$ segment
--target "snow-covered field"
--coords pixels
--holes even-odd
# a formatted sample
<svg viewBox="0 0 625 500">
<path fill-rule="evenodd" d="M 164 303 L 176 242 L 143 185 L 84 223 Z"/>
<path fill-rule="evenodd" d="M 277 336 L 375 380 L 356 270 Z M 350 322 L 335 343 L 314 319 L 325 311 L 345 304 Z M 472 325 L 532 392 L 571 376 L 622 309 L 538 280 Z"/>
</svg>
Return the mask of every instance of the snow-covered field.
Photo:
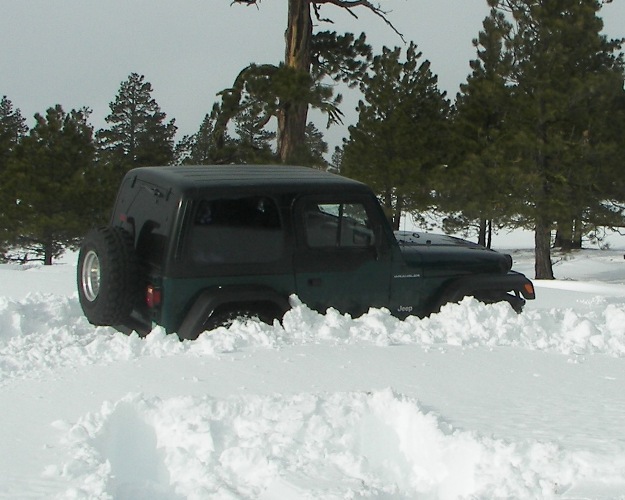
<svg viewBox="0 0 625 500">
<path fill-rule="evenodd" d="M 333 499 L 356 498 L 403 499 L 506 498 L 625 498 L 625 243 L 612 250 L 584 250 L 567 257 L 556 256 L 557 282 L 535 282 L 538 297 L 518 316 L 503 304 L 485 306 L 469 298 L 427 319 L 399 321 L 380 309 L 354 320 L 330 310 L 323 316 L 297 303 L 281 325 L 241 324 L 202 335 L 198 341 L 182 343 L 157 329 L 145 339 L 125 336 L 107 328 L 93 328 L 82 315 L 75 291 L 73 258 L 49 268 L 0 265 L 0 498 L 229 499 Z M 514 252 L 515 268 L 532 276 L 532 253 L 526 250 Z"/>
</svg>

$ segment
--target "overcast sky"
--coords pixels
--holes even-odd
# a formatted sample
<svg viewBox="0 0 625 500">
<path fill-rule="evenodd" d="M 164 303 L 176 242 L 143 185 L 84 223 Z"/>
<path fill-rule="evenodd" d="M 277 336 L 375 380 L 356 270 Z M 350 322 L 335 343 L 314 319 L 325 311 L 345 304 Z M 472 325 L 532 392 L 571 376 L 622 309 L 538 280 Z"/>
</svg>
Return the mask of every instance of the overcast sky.
<svg viewBox="0 0 625 500">
<path fill-rule="evenodd" d="M 249 63 L 277 63 L 283 59 L 287 0 L 262 0 L 257 8 L 231 4 L 231 0 L 0 0 L 0 95 L 6 95 L 27 119 L 29 127 L 33 125 L 32 115 L 60 103 L 66 111 L 88 105 L 93 111 L 91 123 L 100 129 L 121 84 L 132 71 L 143 75 L 153 86 L 153 96 L 170 119 L 175 117 L 179 136 L 196 132 L 203 118 L 217 99 L 216 93 L 231 85 L 238 72 Z M 468 63 L 476 56 L 471 41 L 476 37 L 488 12 L 486 0 L 381 0 L 390 20 L 408 41 L 414 41 L 432 65 L 432 71 L 439 76 L 439 85 L 452 99 L 470 71 Z M 377 50 L 383 45 L 391 47 L 403 45 L 401 39 L 378 18 L 362 9 L 355 10 L 361 19 L 356 20 L 332 6 L 325 6 L 322 13 L 336 21 L 320 28 L 342 32 L 364 33 Z M 616 0 L 602 10 L 606 33 L 611 37 L 625 36 L 625 0 Z M 355 121 L 354 107 L 359 95 L 347 96 L 342 108 L 349 121 Z M 346 132 L 344 127 L 333 126 L 327 138 L 332 145 Z"/>
</svg>

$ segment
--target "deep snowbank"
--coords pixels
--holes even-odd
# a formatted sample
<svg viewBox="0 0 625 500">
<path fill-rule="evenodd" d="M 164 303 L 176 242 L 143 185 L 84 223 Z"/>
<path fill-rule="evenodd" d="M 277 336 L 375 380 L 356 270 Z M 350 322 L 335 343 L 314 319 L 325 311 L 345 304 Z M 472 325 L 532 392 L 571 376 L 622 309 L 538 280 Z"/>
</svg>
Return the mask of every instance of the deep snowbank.
<svg viewBox="0 0 625 500">
<path fill-rule="evenodd" d="M 311 310 L 293 298 L 294 308 L 286 314 L 282 323 L 271 326 L 256 322 L 235 325 L 229 330 L 223 328 L 204 334 L 195 342 L 181 342 L 157 328 L 145 339 L 120 335 L 110 328 L 94 328 L 84 318 L 76 297 L 63 297 L 33 293 L 20 301 L 0 296 L 0 381 L 22 376 L 41 376 L 41 371 L 76 365 L 100 364 L 120 360 L 167 356 L 186 352 L 192 355 L 212 355 L 246 349 L 269 348 L 276 349 L 282 346 L 320 343 L 341 344 L 370 344 L 382 346 L 416 344 L 426 348 L 438 345 L 481 347 L 508 346 L 554 352 L 567 355 L 604 354 L 615 357 L 625 357 L 625 302 L 611 303 L 582 314 L 571 309 L 529 310 L 518 316 L 507 304 L 484 305 L 470 298 L 444 307 L 441 313 L 423 319 L 415 318 L 399 321 L 384 310 L 374 310 L 354 320 L 331 309 L 324 315 Z"/>
<path fill-rule="evenodd" d="M 331 310 L 322 315 L 297 302 L 281 324 L 239 323 L 204 334 L 196 342 L 181 342 L 157 328 L 145 339 L 91 326 L 82 315 L 74 289 L 75 266 L 32 267 L 0 266 L 0 404 L 4 409 L 0 422 L 0 498 L 203 498 L 318 499 L 371 497 L 388 499 L 523 498 L 625 498 L 625 367 L 625 266 L 621 255 L 592 252 L 561 262 L 559 271 L 570 280 L 537 284 L 539 298 L 518 316 L 505 304 L 487 306 L 468 298 L 428 318 L 399 321 L 383 310 L 374 310 L 355 320 Z"/>
<path fill-rule="evenodd" d="M 310 394 L 236 397 L 220 400 L 209 398 L 172 398 L 164 400 L 131 395 L 113 404 L 105 403 L 99 412 L 88 414 L 66 430 L 65 443 L 74 458 L 60 468 L 49 467 L 46 474 L 62 474 L 78 487 L 69 488 L 65 495 L 77 498 L 107 498 L 102 492 L 113 492 L 113 498 L 189 498 L 334 499 L 362 497 L 451 499 L 456 498 L 549 498 L 562 493 L 573 481 L 599 477 L 606 481 L 620 481 L 625 473 L 625 458 L 614 462 L 580 453 L 566 453 L 555 445 L 535 442 L 511 443 L 457 430 L 421 408 L 417 401 L 387 391 L 322 395 Z"/>
</svg>

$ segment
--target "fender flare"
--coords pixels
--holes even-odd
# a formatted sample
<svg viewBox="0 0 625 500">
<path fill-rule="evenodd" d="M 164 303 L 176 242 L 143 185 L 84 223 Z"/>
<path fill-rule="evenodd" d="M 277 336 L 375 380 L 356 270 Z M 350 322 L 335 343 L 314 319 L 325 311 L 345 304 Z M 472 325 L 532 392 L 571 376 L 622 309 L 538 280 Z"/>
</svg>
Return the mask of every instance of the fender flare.
<svg viewBox="0 0 625 500">
<path fill-rule="evenodd" d="M 512 270 L 505 274 L 499 275 L 484 274 L 480 275 L 471 275 L 456 279 L 447 284 L 435 304 L 434 312 L 447 303 L 459 302 L 466 296 L 478 295 L 476 298 L 480 299 L 478 291 L 486 295 L 496 296 L 500 297 L 489 302 L 507 301 L 519 313 L 527 300 L 535 299 L 534 287 L 530 280 L 523 275 Z"/>
<path fill-rule="evenodd" d="M 280 317 L 291 308 L 288 298 L 280 294 L 270 287 L 259 285 L 237 285 L 233 286 L 223 286 L 207 289 L 201 292 L 195 300 L 178 330 L 178 335 L 181 340 L 192 340 L 197 339 L 207 321 L 221 308 L 225 306 L 239 304 L 256 305 L 260 309 L 269 307 L 278 312 Z"/>
</svg>

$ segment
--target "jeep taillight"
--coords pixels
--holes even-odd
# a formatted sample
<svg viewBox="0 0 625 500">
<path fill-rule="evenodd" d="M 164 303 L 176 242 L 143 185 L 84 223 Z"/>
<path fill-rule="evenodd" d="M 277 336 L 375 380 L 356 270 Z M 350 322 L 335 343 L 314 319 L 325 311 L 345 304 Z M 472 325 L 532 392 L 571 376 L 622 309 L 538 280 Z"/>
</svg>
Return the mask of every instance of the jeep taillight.
<svg viewBox="0 0 625 500">
<path fill-rule="evenodd" d="M 152 285 L 148 285 L 146 289 L 146 303 L 149 308 L 153 308 L 161 306 L 162 296 L 162 292 L 160 288 Z"/>
</svg>

